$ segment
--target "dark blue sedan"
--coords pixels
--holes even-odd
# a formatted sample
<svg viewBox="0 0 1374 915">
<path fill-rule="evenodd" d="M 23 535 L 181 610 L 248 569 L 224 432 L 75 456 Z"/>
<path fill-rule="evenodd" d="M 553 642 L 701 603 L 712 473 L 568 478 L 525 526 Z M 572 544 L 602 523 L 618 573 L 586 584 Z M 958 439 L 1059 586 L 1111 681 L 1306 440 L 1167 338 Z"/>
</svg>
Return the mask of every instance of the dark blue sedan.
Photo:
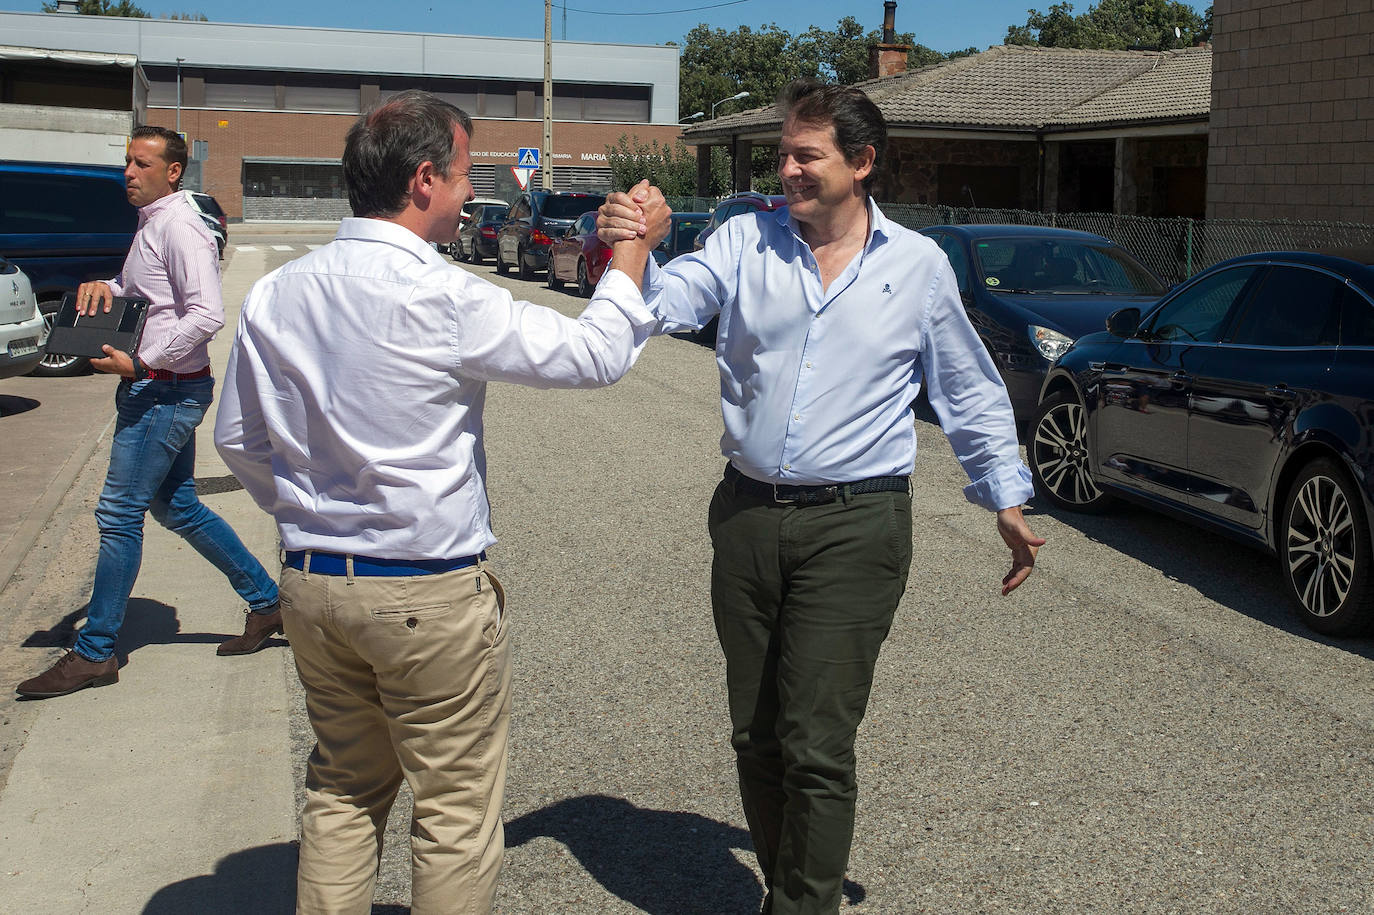
<svg viewBox="0 0 1374 915">
<path fill-rule="evenodd" d="M 1343 255 L 1284 252 L 1254 254 L 1221 263 L 1186 282 L 1152 309 L 1127 308 L 1110 316 L 1106 331 L 1084 336 L 1053 366 L 1044 387 L 1026 451 L 1037 488 L 1053 505 L 1074 511 L 1099 512 L 1120 496 L 1219 530 L 1277 555 L 1282 576 L 1304 622 L 1326 634 L 1352 634 L 1374 625 L 1374 302 L 1374 252 L 1351 252 Z"/>
<path fill-rule="evenodd" d="M 1108 239 L 1089 233 L 1045 227 L 1010 225 L 931 226 L 920 231 L 938 243 L 951 262 L 969 318 L 989 350 L 1006 385 L 1017 417 L 1024 420 L 1033 415 L 1048 366 L 1078 338 L 1103 329 L 1106 316 L 1125 306 L 1147 307 L 1163 297 L 1166 287 L 1131 254 Z"/>
</svg>

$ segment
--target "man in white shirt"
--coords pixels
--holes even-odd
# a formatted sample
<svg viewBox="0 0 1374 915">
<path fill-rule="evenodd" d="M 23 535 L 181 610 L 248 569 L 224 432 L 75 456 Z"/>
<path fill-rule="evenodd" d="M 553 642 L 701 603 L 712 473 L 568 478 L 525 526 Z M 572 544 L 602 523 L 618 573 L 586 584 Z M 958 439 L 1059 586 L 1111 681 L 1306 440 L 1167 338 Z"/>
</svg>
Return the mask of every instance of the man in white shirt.
<svg viewBox="0 0 1374 915">
<path fill-rule="evenodd" d="M 429 244 L 454 238 L 463 204 L 471 198 L 468 115 L 431 95 L 411 90 L 394 96 L 359 118 L 347 136 L 342 168 L 355 218 L 343 220 L 334 242 L 263 277 L 246 298 L 230 359 L 215 434 L 220 454 L 259 505 L 275 517 L 287 557 L 280 584 L 281 617 L 295 655 L 317 744 L 309 763 L 298 876 L 299 913 L 369 913 L 386 816 L 404 776 L 416 796 L 412 831 L 412 913 L 482 913 L 490 909 L 503 852 L 501 817 L 509 717 L 509 630 L 504 593 L 484 557 L 492 543 L 481 420 L 487 381 L 506 381 L 541 387 L 595 387 L 615 382 L 631 367 L 655 323 L 637 289 L 652 247 L 666 234 L 669 214 L 660 194 L 648 202 L 648 237 L 616 246 L 608 277 L 579 319 L 513 299 L 509 292 L 446 262 Z"/>
<path fill-rule="evenodd" d="M 1010 404 L 996 369 L 965 315 L 947 259 L 930 240 L 888 221 L 869 196 L 886 143 L 886 124 L 876 105 L 860 90 L 800 80 L 783 89 L 778 172 L 788 207 L 731 218 L 712 234 L 702 251 L 649 269 L 644 300 L 668 328 L 701 326 L 719 314 L 717 353 L 725 430 L 721 449 L 729 461 L 708 512 L 714 550 L 711 589 L 716 629 L 727 663 L 727 684 L 742 801 L 767 889 L 763 911 L 772 915 L 816 915 L 838 911 L 852 838 L 857 787 L 853 744 L 868 701 L 876 660 L 907 582 L 912 552 L 910 489 L 916 446 L 910 407 L 925 377 L 930 402 L 968 477 L 965 498 L 997 513 L 997 528 L 1013 557 L 1001 591 L 1009 594 L 1029 576 L 1040 544 L 1019 509 L 1032 492 L 1029 473 L 1020 460 Z M 643 230 L 635 202 L 645 189 L 609 196 L 598 223 L 609 243 Z"/>
</svg>

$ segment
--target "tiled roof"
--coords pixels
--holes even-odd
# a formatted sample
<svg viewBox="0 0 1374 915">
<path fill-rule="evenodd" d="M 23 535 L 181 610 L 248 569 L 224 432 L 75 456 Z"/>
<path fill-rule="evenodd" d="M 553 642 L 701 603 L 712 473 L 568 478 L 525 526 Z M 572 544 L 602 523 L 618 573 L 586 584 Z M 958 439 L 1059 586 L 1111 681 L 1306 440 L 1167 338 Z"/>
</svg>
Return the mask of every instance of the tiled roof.
<svg viewBox="0 0 1374 915">
<path fill-rule="evenodd" d="M 855 84 L 877 103 L 891 127 L 975 127 L 1017 131 L 1205 119 L 1210 109 L 1211 48 L 1205 46 L 1174 51 L 1118 51 L 1009 46 L 999 46 L 973 56 L 948 61 L 919 70 Z M 718 118 L 683 130 L 688 139 L 780 127 L 780 118 L 775 105 Z"/>
</svg>

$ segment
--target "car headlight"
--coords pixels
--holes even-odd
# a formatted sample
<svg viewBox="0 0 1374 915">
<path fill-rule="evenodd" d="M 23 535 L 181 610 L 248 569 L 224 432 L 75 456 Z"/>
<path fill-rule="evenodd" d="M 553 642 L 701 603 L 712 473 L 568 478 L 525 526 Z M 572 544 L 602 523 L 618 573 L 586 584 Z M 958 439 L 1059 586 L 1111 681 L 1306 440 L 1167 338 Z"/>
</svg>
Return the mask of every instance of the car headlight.
<svg viewBox="0 0 1374 915">
<path fill-rule="evenodd" d="M 1046 360 L 1053 362 L 1067 351 L 1074 341 L 1069 337 L 1057 331 L 1042 326 L 1028 325 L 1028 332 L 1031 342 L 1037 350 Z"/>
</svg>

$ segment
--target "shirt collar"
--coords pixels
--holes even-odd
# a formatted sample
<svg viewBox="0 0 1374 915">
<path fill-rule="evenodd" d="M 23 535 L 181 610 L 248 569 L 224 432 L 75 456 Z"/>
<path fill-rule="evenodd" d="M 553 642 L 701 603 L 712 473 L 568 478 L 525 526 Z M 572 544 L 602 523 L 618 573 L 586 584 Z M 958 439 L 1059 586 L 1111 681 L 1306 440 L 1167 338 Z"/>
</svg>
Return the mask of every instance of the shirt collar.
<svg viewBox="0 0 1374 915">
<path fill-rule="evenodd" d="M 894 234 L 893 223 L 884 216 L 871 196 L 865 200 L 869 216 L 868 232 L 865 244 L 865 250 L 869 250 L 874 246 L 876 238 L 880 237 L 884 241 L 890 240 Z M 773 212 L 777 222 L 791 233 L 799 242 L 804 243 L 799 224 L 791 218 L 790 207 L 784 206 Z"/>
<path fill-rule="evenodd" d="M 183 196 L 180 191 L 174 191 L 164 196 L 139 208 L 139 219 L 141 224 L 146 222 L 160 213 L 175 206 L 177 200 L 184 200 Z"/>
<path fill-rule="evenodd" d="M 419 260 L 429 263 L 445 264 L 444 260 L 432 246 L 408 229 L 388 220 L 364 217 L 350 217 L 342 219 L 335 240 L 350 239 L 386 243 L 412 254 Z"/>
</svg>

